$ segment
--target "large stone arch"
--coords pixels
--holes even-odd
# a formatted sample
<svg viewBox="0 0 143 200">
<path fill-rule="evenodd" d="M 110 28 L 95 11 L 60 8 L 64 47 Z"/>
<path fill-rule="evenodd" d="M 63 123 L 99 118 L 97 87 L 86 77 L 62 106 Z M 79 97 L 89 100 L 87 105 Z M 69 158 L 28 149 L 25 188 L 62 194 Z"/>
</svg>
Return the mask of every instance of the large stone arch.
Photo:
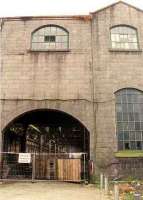
<svg viewBox="0 0 143 200">
<path fill-rule="evenodd" d="M 60 111 L 66 113 L 71 116 L 78 120 L 89 132 L 90 134 L 90 154 L 92 159 L 94 159 L 95 155 L 95 145 L 94 126 L 94 118 L 93 105 L 88 102 L 84 101 L 73 101 L 75 100 L 67 101 L 59 101 L 47 100 L 49 101 L 41 100 L 34 100 L 36 101 L 30 100 L 21 101 L 17 100 L 13 101 L 8 100 L 10 101 L 4 101 L 2 104 L 2 115 L 1 128 L 2 132 L 7 126 L 10 123 L 19 116 L 32 110 L 43 109 L 51 109 Z M 1 145 L 2 143 L 2 134 L 1 135 Z"/>
<path fill-rule="evenodd" d="M 48 170 L 40 176 L 43 169 L 46 170 L 49 165 L 49 161 L 46 156 L 45 156 L 44 160 L 42 160 L 44 155 L 50 156 L 56 155 L 61 156 L 64 154 L 70 158 L 71 155 L 81 155 L 81 160 L 78 160 L 80 166 L 81 172 L 79 175 L 83 178 L 83 172 L 85 177 L 89 179 L 89 172 L 87 167 L 86 170 L 82 171 L 87 165 L 88 168 L 88 164 L 90 157 L 90 134 L 88 130 L 83 123 L 70 114 L 56 109 L 47 109 L 44 108 L 40 109 L 29 110 L 17 116 L 11 121 L 6 125 L 2 132 L 3 136 L 3 146 L 2 150 L 7 154 L 11 153 L 11 154 L 15 153 L 16 155 L 19 153 L 30 153 L 35 155 L 41 155 L 40 162 L 38 156 L 36 160 L 37 166 L 41 166 L 36 170 L 36 178 L 47 178 L 53 180 L 58 176 L 56 171 Z M 5 162 L 9 165 L 11 170 L 8 175 L 11 173 L 12 176 L 14 176 L 12 173 L 12 167 L 7 158 L 6 158 Z M 50 161 L 52 165 L 57 166 L 56 162 L 51 159 Z M 44 162 L 44 167 L 41 163 L 41 159 L 43 163 Z M 54 173 L 53 177 L 50 172 Z M 69 170 L 69 164 L 67 170 Z M 20 171 L 18 172 L 20 177 Z M 51 175 L 47 175 L 48 172 Z M 46 162 L 46 168 L 45 166 Z"/>
<path fill-rule="evenodd" d="M 31 103 L 27 102 L 27 103 L 16 101 L 13 106 L 11 104 L 11 109 L 5 111 L 5 110 L 3 107 L 6 107 L 3 105 L 2 104 L 2 122 L 1 129 L 3 130 L 7 124 L 8 124 L 14 119 L 24 113 L 28 112 L 32 110 L 41 109 L 49 109 L 58 110 L 62 112 L 68 113 L 70 115 L 74 117 L 79 121 L 91 132 L 92 128 L 91 125 L 92 119 L 85 116 L 84 117 L 82 111 L 84 112 L 82 109 L 83 106 L 85 109 L 85 105 L 81 105 L 80 103 L 80 107 L 78 103 L 76 106 L 76 102 L 70 102 L 70 106 L 69 107 L 69 102 L 57 102 L 49 101 L 48 104 L 44 101 L 34 101 L 36 102 L 31 101 Z M 75 108 L 79 107 L 79 111 Z M 87 107 L 89 107 L 88 104 Z M 5 106 L 7 107 L 7 105 Z M 86 113 L 85 114 L 86 116 Z"/>
</svg>

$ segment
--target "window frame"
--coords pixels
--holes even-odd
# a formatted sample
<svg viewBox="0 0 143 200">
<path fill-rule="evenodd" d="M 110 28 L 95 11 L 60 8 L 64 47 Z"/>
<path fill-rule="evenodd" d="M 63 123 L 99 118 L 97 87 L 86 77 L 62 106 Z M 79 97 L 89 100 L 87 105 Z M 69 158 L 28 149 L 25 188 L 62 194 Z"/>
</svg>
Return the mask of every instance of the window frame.
<svg viewBox="0 0 143 200">
<path fill-rule="evenodd" d="M 129 149 L 130 151 L 141 150 L 142 152 L 143 148 L 143 120 L 142 115 L 143 117 L 143 112 L 137 112 L 134 110 L 137 105 L 142 105 L 143 107 L 143 91 L 135 88 L 122 88 L 114 93 L 115 97 L 115 113 L 116 131 L 116 139 L 117 143 L 118 151 L 122 151 L 129 150 L 125 148 L 126 142 L 130 147 Z M 131 103 L 134 108 L 133 107 L 133 112 L 124 112 L 121 111 L 122 115 L 122 119 L 120 120 L 119 121 L 117 116 L 120 112 L 116 111 L 120 108 L 116 106 L 118 105 L 119 103 L 122 109 L 123 109 L 122 105 L 126 105 L 130 111 L 129 106 Z M 132 97 L 137 95 L 141 96 L 141 98 L 139 102 L 137 100 L 137 96 L 132 103 L 132 101 L 127 101 L 129 100 L 127 97 L 129 95 L 133 95 Z M 124 114 L 126 113 L 128 114 L 133 113 L 134 117 L 134 119 L 129 119 L 129 114 L 127 120 L 123 119 L 123 112 Z M 139 114 L 140 116 L 138 120 L 137 119 L 135 116 L 135 114 Z M 138 149 L 138 142 L 140 142 L 141 148 L 142 149 Z M 122 141 L 122 147 L 120 150 L 119 146 L 119 143 L 121 143 Z M 133 144 L 134 142 L 135 148 L 131 148 L 131 144 Z M 127 132 L 129 137 L 128 139 L 126 138 L 125 140 L 125 133 L 127 137 Z M 126 101 L 125 98 L 123 102 L 123 95 L 126 95 Z M 124 128 L 125 123 L 128 124 L 127 128 Z M 134 126 L 132 129 L 131 127 L 129 128 L 134 122 Z M 140 125 L 140 128 L 138 129 L 137 130 L 137 125 Z M 136 137 L 140 134 L 140 139 Z M 118 126 L 119 124 L 123 126 L 119 127 Z M 120 96 L 120 98 L 118 99 L 116 98 Z M 125 101 L 127 102 L 125 103 L 124 101 Z M 119 102 L 120 99 L 120 104 Z M 121 92 L 123 93 L 120 93 Z"/>
<path fill-rule="evenodd" d="M 47 24 L 49 25 L 44 25 L 37 28 L 31 33 L 31 38 L 30 43 L 31 47 L 30 45 L 30 51 L 35 52 L 68 52 L 70 51 L 69 46 L 69 31 L 65 28 L 61 26 L 54 24 Z M 55 27 L 60 29 L 67 33 L 67 47 L 65 48 L 58 48 L 60 49 L 53 48 L 49 49 L 51 48 L 47 49 L 49 48 L 41 49 L 39 48 L 35 49 L 32 47 L 33 41 L 32 43 L 33 36 L 36 32 L 43 28 L 47 28 L 45 27 Z M 50 36 L 55 36 L 55 40 L 56 39 L 56 35 L 52 35 Z M 45 41 L 42 43 L 47 43 L 49 42 L 45 42 Z"/>
<path fill-rule="evenodd" d="M 137 52 L 141 51 L 140 46 L 138 33 L 138 29 L 135 27 L 130 25 L 124 24 L 120 24 L 112 26 L 110 28 L 110 38 L 109 36 L 110 40 L 110 51 L 124 51 Z M 137 43 L 136 41 L 137 45 L 137 48 L 113 48 L 112 45 L 112 41 L 113 43 L 112 38 L 112 29 L 116 28 L 117 27 L 126 27 L 134 30 L 136 34 Z M 118 42 L 121 43 L 123 42 Z M 132 43 L 134 42 L 129 42 Z"/>
</svg>

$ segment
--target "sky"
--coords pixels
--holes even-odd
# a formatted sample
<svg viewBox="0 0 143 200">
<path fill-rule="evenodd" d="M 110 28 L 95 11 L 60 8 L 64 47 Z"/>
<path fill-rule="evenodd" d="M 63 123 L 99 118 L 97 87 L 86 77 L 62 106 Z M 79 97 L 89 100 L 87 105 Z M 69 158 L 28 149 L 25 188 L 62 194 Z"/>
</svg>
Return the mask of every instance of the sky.
<svg viewBox="0 0 143 200">
<path fill-rule="evenodd" d="M 4 17 L 25 16 L 40 16 L 59 15 L 85 15 L 95 11 L 111 4 L 117 2 L 117 0 L 0 0 L 0 17 Z M 124 1 L 137 7 L 143 10 L 143 0 L 124 0 Z"/>
</svg>

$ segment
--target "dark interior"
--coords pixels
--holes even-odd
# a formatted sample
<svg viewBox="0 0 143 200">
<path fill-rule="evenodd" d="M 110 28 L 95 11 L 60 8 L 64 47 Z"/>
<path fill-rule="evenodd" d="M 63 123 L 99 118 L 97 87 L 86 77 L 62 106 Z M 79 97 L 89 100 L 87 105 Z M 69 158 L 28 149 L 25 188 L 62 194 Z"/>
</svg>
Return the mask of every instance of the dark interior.
<svg viewBox="0 0 143 200">
<path fill-rule="evenodd" d="M 4 146 L 3 148 L 4 152 L 28 152 L 32 153 L 36 152 L 44 153 L 73 153 L 82 152 L 89 153 L 89 133 L 87 130 L 79 121 L 68 114 L 54 110 L 36 110 L 34 111 L 28 112 L 20 116 L 13 121 L 8 126 L 4 131 Z"/>
</svg>

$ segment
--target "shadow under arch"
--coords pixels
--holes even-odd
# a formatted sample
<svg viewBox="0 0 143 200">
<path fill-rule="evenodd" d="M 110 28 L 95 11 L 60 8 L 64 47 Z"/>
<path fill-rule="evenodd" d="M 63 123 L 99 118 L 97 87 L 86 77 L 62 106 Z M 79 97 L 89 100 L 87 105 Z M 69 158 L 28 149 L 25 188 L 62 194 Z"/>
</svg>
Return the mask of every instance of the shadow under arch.
<svg viewBox="0 0 143 200">
<path fill-rule="evenodd" d="M 75 117 L 71 114 L 61 110 L 56 109 L 42 108 L 37 108 L 39 109 L 34 109 L 26 111 L 20 114 L 13 119 L 7 123 L 7 125 L 3 128 L 2 133 L 6 132 L 4 131 L 8 129 L 8 127 L 16 121 L 20 119 L 21 118 L 22 118 L 28 114 L 33 113 L 33 114 L 40 111 L 41 112 L 52 112 L 59 113 L 63 115 L 67 115 L 66 116 L 71 118 L 75 120 L 76 121 L 78 121 L 76 122 L 80 124 L 90 133 L 89 129 L 85 126 L 83 122 L 81 121 L 76 117 Z"/>
<path fill-rule="evenodd" d="M 76 137 L 80 140 L 79 141 L 78 143 L 76 139 L 76 143 L 77 142 L 77 146 L 81 146 L 80 151 L 85 152 L 89 154 L 90 137 L 88 129 L 87 129 L 81 121 L 70 114 L 66 113 L 66 112 L 54 109 L 36 109 L 28 111 L 27 111 L 18 116 L 8 123 L 2 131 L 3 137 L 3 151 L 19 151 L 23 152 L 27 151 L 25 145 L 27 144 L 23 144 L 22 147 L 19 147 L 21 149 L 17 150 L 16 149 L 17 147 L 9 147 L 10 144 L 9 137 L 10 139 L 12 134 L 14 138 L 15 139 L 19 137 L 18 141 L 19 141 L 21 136 L 21 143 L 25 142 L 28 133 L 27 130 L 30 130 L 29 125 L 33 125 L 33 129 L 35 129 L 35 132 L 39 130 L 41 134 L 45 134 L 46 130 L 44 129 L 47 127 L 53 132 L 52 128 L 53 129 L 60 129 L 57 131 L 66 132 L 68 133 L 64 137 L 68 136 L 70 139 L 69 143 L 74 144 L 73 138 Z M 16 134 L 16 129 L 21 128 L 21 127 L 14 127 L 15 125 L 19 125 L 23 126 L 23 133 L 19 136 L 18 129 Z M 75 150 L 69 150 L 68 148 L 67 152 L 73 151 Z M 79 138 L 75 134 L 76 132 L 79 136 Z M 79 151 L 79 150 L 76 149 L 75 151 Z"/>
</svg>

